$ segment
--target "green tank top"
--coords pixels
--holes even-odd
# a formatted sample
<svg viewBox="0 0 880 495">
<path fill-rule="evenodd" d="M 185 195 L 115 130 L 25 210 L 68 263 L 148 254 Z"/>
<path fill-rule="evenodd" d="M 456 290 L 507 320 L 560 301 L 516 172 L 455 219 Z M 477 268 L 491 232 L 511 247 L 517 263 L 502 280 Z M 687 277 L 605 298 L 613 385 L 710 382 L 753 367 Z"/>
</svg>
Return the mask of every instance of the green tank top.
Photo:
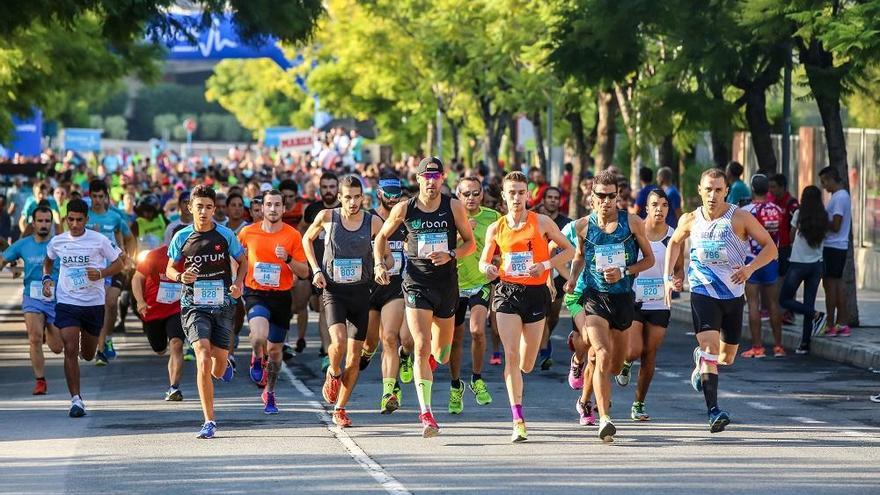
<svg viewBox="0 0 880 495">
<path fill-rule="evenodd" d="M 476 290 L 488 283 L 487 278 L 479 270 L 479 260 L 485 245 L 487 229 L 490 225 L 498 220 L 501 216 L 498 212 L 492 209 L 481 207 L 479 212 L 476 215 L 467 217 L 469 221 L 473 221 L 472 225 L 476 244 L 476 249 L 473 253 L 458 260 L 457 263 L 459 286 L 460 291 Z"/>
<path fill-rule="evenodd" d="M 151 220 L 140 217 L 136 218 L 138 229 L 138 242 L 142 249 L 154 249 L 162 244 L 166 227 L 165 222 L 161 215 L 158 215 Z"/>
</svg>

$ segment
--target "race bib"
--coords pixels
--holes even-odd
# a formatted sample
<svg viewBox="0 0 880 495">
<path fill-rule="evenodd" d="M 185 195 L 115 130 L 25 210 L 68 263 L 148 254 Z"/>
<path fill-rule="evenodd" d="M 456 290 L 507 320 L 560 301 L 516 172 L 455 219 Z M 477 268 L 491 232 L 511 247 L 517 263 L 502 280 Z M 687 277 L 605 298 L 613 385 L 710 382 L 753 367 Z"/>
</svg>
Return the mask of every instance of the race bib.
<svg viewBox="0 0 880 495">
<path fill-rule="evenodd" d="M 417 253 L 420 258 L 425 258 L 432 253 L 437 252 L 448 252 L 447 234 L 444 231 L 439 233 L 422 233 L 417 235 Z"/>
<path fill-rule="evenodd" d="M 727 250 L 723 241 L 719 240 L 702 240 L 697 242 L 696 253 L 698 261 L 704 265 L 729 265 L 729 260 Z"/>
<path fill-rule="evenodd" d="M 182 287 L 180 283 L 160 281 L 159 287 L 156 299 L 158 303 L 167 304 L 171 304 L 179 301 L 181 297 Z"/>
<path fill-rule="evenodd" d="M 392 251 L 392 255 L 394 259 L 394 265 L 388 270 L 388 274 L 393 276 L 394 275 L 400 275 L 403 264 L 403 253 L 398 251 Z"/>
<path fill-rule="evenodd" d="M 194 282 L 193 298 L 194 305 L 217 306 L 223 305 L 225 293 L 222 280 L 204 280 Z"/>
<path fill-rule="evenodd" d="M 84 267 L 76 267 L 67 269 L 66 275 L 70 289 L 73 291 L 80 290 L 92 284 L 87 277 L 87 269 Z"/>
<path fill-rule="evenodd" d="M 257 262 L 254 266 L 254 272 L 253 276 L 255 281 L 259 284 L 264 286 L 275 287 L 280 286 L 281 265 L 276 263 L 271 263 Z"/>
<path fill-rule="evenodd" d="M 29 286 L 29 298 L 36 299 L 44 301 L 51 301 L 54 297 L 54 286 L 51 286 L 50 291 L 50 298 L 43 297 L 43 283 L 40 281 L 32 281 Z"/>
<path fill-rule="evenodd" d="M 504 270 L 506 275 L 512 277 L 529 277 L 528 268 L 532 263 L 533 257 L 531 252 L 513 252 L 504 254 Z"/>
<path fill-rule="evenodd" d="M 665 298 L 665 294 L 663 290 L 664 287 L 663 278 L 646 278 L 638 277 L 635 282 L 635 287 L 636 301 L 640 302 L 657 301 L 663 300 Z"/>
<path fill-rule="evenodd" d="M 360 282 L 362 277 L 362 260 L 358 259 L 335 259 L 333 262 L 333 280 L 338 283 L 351 283 Z"/>
<path fill-rule="evenodd" d="M 625 251 L 622 243 L 614 243 L 616 244 L 598 245 L 595 246 L 596 267 L 597 271 L 602 271 L 606 268 L 612 267 L 619 268 L 625 268 L 626 266 Z"/>
</svg>

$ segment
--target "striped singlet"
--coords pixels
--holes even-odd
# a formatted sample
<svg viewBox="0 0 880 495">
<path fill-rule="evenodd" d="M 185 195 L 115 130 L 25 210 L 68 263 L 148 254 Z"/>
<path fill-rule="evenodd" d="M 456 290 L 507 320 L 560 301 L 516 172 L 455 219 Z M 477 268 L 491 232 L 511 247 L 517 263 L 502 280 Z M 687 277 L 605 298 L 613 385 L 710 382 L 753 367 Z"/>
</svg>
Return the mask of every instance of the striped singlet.
<svg viewBox="0 0 880 495">
<path fill-rule="evenodd" d="M 731 299 L 741 297 L 744 293 L 744 284 L 736 284 L 731 281 L 731 275 L 736 268 L 743 265 L 750 252 L 748 243 L 737 236 L 732 227 L 732 219 L 737 207 L 733 205 L 727 205 L 728 209 L 720 218 L 710 221 L 705 216 L 703 206 L 694 211 L 694 219 L 691 232 L 690 262 L 688 268 L 688 281 L 692 292 L 717 299 Z"/>
</svg>

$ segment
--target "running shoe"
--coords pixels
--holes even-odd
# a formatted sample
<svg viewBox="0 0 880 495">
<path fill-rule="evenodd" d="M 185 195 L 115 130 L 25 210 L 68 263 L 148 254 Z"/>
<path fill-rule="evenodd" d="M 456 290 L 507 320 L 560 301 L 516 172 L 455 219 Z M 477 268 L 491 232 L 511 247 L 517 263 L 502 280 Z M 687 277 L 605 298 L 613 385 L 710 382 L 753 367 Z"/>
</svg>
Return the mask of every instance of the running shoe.
<svg viewBox="0 0 880 495">
<path fill-rule="evenodd" d="M 848 325 L 844 325 L 839 327 L 838 328 L 837 336 L 842 337 L 847 337 L 851 336 L 851 331 L 849 326 Z"/>
<path fill-rule="evenodd" d="M 333 423 L 338 426 L 342 428 L 351 426 L 352 422 L 343 408 L 339 408 L 334 410 L 332 417 Z"/>
<path fill-rule="evenodd" d="M 833 325 L 830 325 L 825 328 L 824 334 L 821 334 L 827 337 L 835 337 L 838 335 L 838 331 L 837 327 Z"/>
<path fill-rule="evenodd" d="M 576 402 L 576 410 L 579 416 L 579 424 L 582 426 L 596 426 L 596 418 L 593 407 L 590 401 L 582 403 L 579 398 Z"/>
<path fill-rule="evenodd" d="M 329 368 L 330 364 L 330 360 L 328 355 L 323 355 L 321 358 L 321 371 L 322 373 L 326 373 Z"/>
<path fill-rule="evenodd" d="M 258 358 L 252 358 L 251 363 L 249 370 L 249 374 L 250 378 L 255 384 L 259 385 L 263 381 L 264 373 L 262 359 Z"/>
<path fill-rule="evenodd" d="M 880 403 L 880 394 L 874 396 L 870 396 L 869 398 L 872 402 L 879 403 Z"/>
<path fill-rule="evenodd" d="M 584 384 L 584 378 L 583 374 L 584 370 L 584 363 L 576 363 L 575 358 L 575 354 L 572 354 L 570 361 L 570 368 L 568 376 L 568 383 L 573 390 L 579 390 L 583 388 Z"/>
<path fill-rule="evenodd" d="M 501 365 L 502 363 L 502 353 L 500 352 L 493 352 L 493 354 L 489 361 L 490 366 L 491 365 Z"/>
<path fill-rule="evenodd" d="M 210 439 L 215 436 L 216 426 L 216 422 L 212 421 L 205 422 L 198 435 L 197 438 L 202 439 Z"/>
<path fill-rule="evenodd" d="M 372 359 L 376 352 L 375 350 L 373 353 L 368 354 L 362 349 L 359 362 L 359 370 L 364 371 L 369 365 Z"/>
<path fill-rule="evenodd" d="M 178 402 L 183 400 L 183 396 L 181 391 L 175 387 L 170 387 L 166 392 L 164 401 L 169 401 Z"/>
<path fill-rule="evenodd" d="M 86 415 L 84 404 L 82 400 L 79 396 L 71 398 L 71 406 L 69 412 L 69 416 L 73 418 L 77 418 L 82 417 Z"/>
<path fill-rule="evenodd" d="M 398 405 L 402 405 L 402 390 L 400 386 L 400 382 L 396 381 L 392 393 L 397 397 Z"/>
<path fill-rule="evenodd" d="M 809 354 L 810 350 L 810 349 L 809 345 L 803 343 L 795 350 L 796 354 L 800 355 L 804 355 Z"/>
<path fill-rule="evenodd" d="M 546 371 L 550 369 L 553 365 L 552 354 L 552 346 L 550 341 L 548 340 L 546 348 L 540 350 L 538 358 L 540 365 L 541 371 Z"/>
<path fill-rule="evenodd" d="M 630 381 L 630 374 L 632 363 L 625 361 L 622 368 L 620 373 L 615 376 L 615 380 L 619 386 L 624 387 L 628 385 Z"/>
<path fill-rule="evenodd" d="M 752 346 L 751 348 L 741 353 L 741 357 L 746 358 L 764 358 L 766 355 L 765 347 L 761 346 Z"/>
<path fill-rule="evenodd" d="M 811 335 L 814 337 L 819 335 L 824 329 L 827 322 L 827 315 L 822 312 L 817 312 L 812 321 L 812 330 Z"/>
<path fill-rule="evenodd" d="M 266 399 L 265 400 L 264 414 L 269 415 L 276 414 L 280 413 L 276 405 L 275 394 L 274 392 L 265 392 Z"/>
<path fill-rule="evenodd" d="M 422 425 L 423 429 L 423 438 L 429 438 L 434 437 L 438 435 L 440 431 L 439 427 L 431 412 L 429 411 L 419 415 L 419 419 Z"/>
<path fill-rule="evenodd" d="M 413 356 L 406 354 L 403 346 L 398 346 L 399 366 L 399 372 L 400 380 L 404 383 L 410 383 L 413 379 Z"/>
<path fill-rule="evenodd" d="M 396 395 L 392 393 L 388 393 L 383 395 L 381 399 L 380 406 L 380 414 L 390 414 L 399 409 L 399 404 L 398 399 Z"/>
<path fill-rule="evenodd" d="M 47 383 L 45 379 L 37 379 L 33 390 L 31 395 L 45 395 L 47 392 Z"/>
<path fill-rule="evenodd" d="M 112 338 L 107 338 L 105 341 L 104 355 L 110 360 L 113 360 L 118 356 L 113 343 Z"/>
<path fill-rule="evenodd" d="M 185 347 L 184 353 L 183 357 L 184 361 L 195 361 L 195 354 L 193 348 L 187 343 Z"/>
<path fill-rule="evenodd" d="M 613 442 L 613 437 L 616 433 L 616 428 L 611 419 L 610 416 L 603 416 L 600 420 L 599 425 L 599 429 L 598 436 L 603 442 L 608 443 Z"/>
<path fill-rule="evenodd" d="M 709 412 L 709 432 L 714 433 L 722 432 L 730 422 L 730 417 L 728 413 L 716 408 L 715 412 Z"/>
<path fill-rule="evenodd" d="M 237 362 L 235 357 L 234 354 L 229 354 L 228 357 L 228 365 L 232 367 L 233 373 L 237 373 Z"/>
<path fill-rule="evenodd" d="M 488 405 L 492 403 L 492 398 L 489 392 L 485 382 L 482 378 L 475 381 L 471 381 L 469 385 L 470 389 L 475 395 L 475 399 L 478 405 Z"/>
<path fill-rule="evenodd" d="M 284 343 L 282 349 L 282 357 L 284 361 L 291 360 L 294 356 L 294 354 L 292 348 L 286 343 Z"/>
<path fill-rule="evenodd" d="M 702 353 L 699 346 L 694 348 L 693 355 L 693 359 L 695 366 L 690 378 L 693 389 L 698 392 L 702 392 L 701 373 L 701 357 Z"/>
<path fill-rule="evenodd" d="M 339 390 L 341 385 L 341 381 L 339 377 L 333 377 L 329 370 L 328 370 L 322 390 L 323 397 L 328 404 L 335 404 L 337 400 Z"/>
<path fill-rule="evenodd" d="M 523 420 L 517 420 L 513 422 L 513 430 L 511 438 L 511 443 L 518 443 L 523 442 L 527 440 L 527 433 L 525 423 Z"/>
<path fill-rule="evenodd" d="M 95 365 L 101 367 L 108 365 L 109 361 L 109 360 L 106 356 L 102 351 L 97 351 L 95 357 Z"/>
<path fill-rule="evenodd" d="M 234 361 L 231 357 L 227 359 L 227 366 L 221 378 L 222 381 L 228 383 L 233 380 L 234 372 Z"/>
<path fill-rule="evenodd" d="M 306 347 L 306 342 L 304 338 L 298 338 L 294 348 L 294 351 L 298 354 L 303 352 Z"/>
<path fill-rule="evenodd" d="M 459 388 L 450 387 L 448 410 L 449 414 L 461 414 L 463 410 L 463 402 L 464 384 L 459 380 Z"/>
<path fill-rule="evenodd" d="M 436 360 L 432 353 L 430 354 L 428 359 L 428 363 L 431 371 L 432 373 L 435 372 L 439 364 Z"/>
<path fill-rule="evenodd" d="M 631 410 L 631 419 L 635 421 L 649 421 L 650 419 L 649 415 L 647 414 L 644 402 L 635 401 L 632 405 Z"/>
<path fill-rule="evenodd" d="M 778 345 L 774 345 L 773 351 L 774 355 L 774 357 L 784 357 L 786 356 L 786 352 L 783 347 L 784 346 Z"/>
</svg>

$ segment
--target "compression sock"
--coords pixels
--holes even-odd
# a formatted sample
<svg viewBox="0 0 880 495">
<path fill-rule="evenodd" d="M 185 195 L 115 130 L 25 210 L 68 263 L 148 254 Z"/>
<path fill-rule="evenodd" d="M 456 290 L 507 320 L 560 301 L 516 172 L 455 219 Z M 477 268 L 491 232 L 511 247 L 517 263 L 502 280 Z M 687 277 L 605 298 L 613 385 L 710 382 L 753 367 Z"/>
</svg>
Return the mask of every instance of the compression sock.
<svg viewBox="0 0 880 495">
<path fill-rule="evenodd" d="M 270 359 L 267 363 L 267 370 L 268 374 L 266 387 L 269 392 L 273 394 L 275 387 L 280 369 L 280 363 L 275 362 Z"/>
<path fill-rule="evenodd" d="M 524 419 L 522 410 L 522 406 L 521 404 L 518 404 L 511 406 L 511 410 L 513 419 L 513 421 L 524 421 Z"/>
<path fill-rule="evenodd" d="M 482 378 L 480 373 L 473 373 L 472 376 L 471 382 L 474 383 Z"/>
<path fill-rule="evenodd" d="M 702 373 L 701 378 L 702 387 L 707 407 L 710 410 L 717 407 L 718 374 Z"/>
<path fill-rule="evenodd" d="M 393 393 L 394 387 L 395 389 L 396 380 L 395 378 L 383 378 L 383 395 Z"/>
<path fill-rule="evenodd" d="M 417 392 L 420 408 L 420 412 L 423 414 L 427 412 L 430 412 L 431 408 L 432 381 L 428 380 L 418 380 L 417 388 Z"/>
<path fill-rule="evenodd" d="M 452 345 L 448 343 L 448 345 L 442 347 L 440 351 L 440 353 L 438 357 L 438 362 L 441 363 L 445 362 L 449 355 L 450 354 Z"/>
<path fill-rule="evenodd" d="M 455 379 L 451 380 L 451 387 L 457 389 L 459 389 L 463 387 L 463 385 L 460 379 Z"/>
</svg>

